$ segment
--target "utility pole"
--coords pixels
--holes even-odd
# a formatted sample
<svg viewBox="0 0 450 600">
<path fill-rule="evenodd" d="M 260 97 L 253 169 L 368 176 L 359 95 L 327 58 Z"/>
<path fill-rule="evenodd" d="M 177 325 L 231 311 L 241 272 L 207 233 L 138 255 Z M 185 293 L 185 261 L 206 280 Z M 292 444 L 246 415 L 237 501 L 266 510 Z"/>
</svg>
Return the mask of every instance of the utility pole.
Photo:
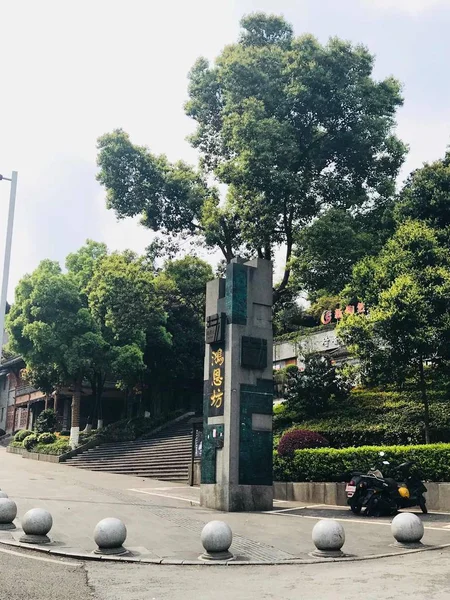
<svg viewBox="0 0 450 600">
<path fill-rule="evenodd" d="M 13 228 L 14 219 L 15 205 L 18 173 L 13 171 L 10 179 L 1 175 L 0 176 L 0 180 L 5 180 L 10 181 L 10 195 L 8 216 L 6 237 L 4 259 L 4 263 L 2 279 L 2 284 L 0 302 L 0 364 L 2 361 L 3 339 L 7 297 L 7 292 L 9 276 L 11 252 Z"/>
</svg>

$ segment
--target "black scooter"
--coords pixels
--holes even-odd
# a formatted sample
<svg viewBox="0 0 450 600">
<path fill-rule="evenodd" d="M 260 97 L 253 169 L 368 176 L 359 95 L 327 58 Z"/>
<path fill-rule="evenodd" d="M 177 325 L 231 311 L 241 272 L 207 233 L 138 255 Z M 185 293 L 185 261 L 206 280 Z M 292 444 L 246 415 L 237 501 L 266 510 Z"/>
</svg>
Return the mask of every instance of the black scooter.
<svg viewBox="0 0 450 600">
<path fill-rule="evenodd" d="M 397 492 L 397 483 L 392 479 L 383 477 L 382 473 L 376 469 L 372 469 L 366 474 L 358 472 L 353 473 L 351 479 L 346 486 L 347 502 L 351 510 L 354 514 L 360 514 L 364 508 L 364 516 L 371 516 L 392 515 L 397 512 L 397 503 L 394 498 Z"/>
<path fill-rule="evenodd" d="M 401 464 L 393 470 L 400 474 L 400 478 L 401 483 L 398 484 L 397 494 L 396 498 L 398 509 L 408 508 L 416 506 L 419 506 L 424 514 L 427 514 L 428 510 L 426 504 L 426 500 L 423 494 L 428 490 L 423 483 L 417 471 L 413 470 L 414 465 L 412 461 L 408 461 Z"/>
<path fill-rule="evenodd" d="M 426 500 L 423 495 L 427 490 L 417 473 L 412 472 L 413 463 L 409 461 L 398 466 L 393 470 L 400 473 L 402 480 L 400 484 L 392 478 L 384 478 L 381 472 L 373 467 L 366 475 L 359 472 L 353 473 L 346 487 L 347 501 L 353 514 L 360 514 L 365 507 L 364 515 L 369 516 L 394 515 L 398 510 L 415 506 L 419 506 L 423 513 L 427 513 Z M 384 460 L 383 465 L 389 465 L 388 461 Z M 384 458 L 384 452 L 380 452 L 380 456 Z"/>
</svg>

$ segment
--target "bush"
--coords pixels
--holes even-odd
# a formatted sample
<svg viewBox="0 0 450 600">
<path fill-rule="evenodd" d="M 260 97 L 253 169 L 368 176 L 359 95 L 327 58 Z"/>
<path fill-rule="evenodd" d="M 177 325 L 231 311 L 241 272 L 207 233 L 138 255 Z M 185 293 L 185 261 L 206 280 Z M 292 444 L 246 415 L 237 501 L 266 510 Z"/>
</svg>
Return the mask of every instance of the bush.
<svg viewBox="0 0 450 600">
<path fill-rule="evenodd" d="M 10 447 L 21 448 L 23 449 L 23 442 L 18 442 L 13 440 L 9 445 Z"/>
<path fill-rule="evenodd" d="M 325 411 L 333 397 L 341 401 L 350 394 L 351 384 L 336 369 L 330 357 L 318 354 L 311 354 L 305 357 L 305 367 L 302 373 L 297 369 L 287 372 L 286 390 L 285 394 L 289 411 L 299 419 L 307 417 L 315 417 Z"/>
<path fill-rule="evenodd" d="M 285 433 L 280 440 L 278 448 L 278 452 L 280 456 L 293 456 L 295 451 L 300 449 L 325 447 L 329 446 L 329 442 L 324 437 L 317 433 L 312 431 L 296 429 L 292 431 Z"/>
<path fill-rule="evenodd" d="M 25 430 L 20 430 L 15 434 L 14 439 L 15 442 L 23 442 L 25 438 L 33 434 L 33 432 L 29 430 L 23 429 Z"/>
<path fill-rule="evenodd" d="M 55 442 L 48 444 L 39 443 L 33 447 L 33 451 L 41 454 L 60 455 L 65 453 L 71 450 L 71 447 L 66 439 L 57 439 Z"/>
<path fill-rule="evenodd" d="M 63 430 L 59 432 L 60 437 L 61 436 L 68 437 L 70 436 L 70 430 Z"/>
<path fill-rule="evenodd" d="M 304 429 L 315 431 L 328 439 L 332 447 L 343 448 L 351 446 L 374 445 L 398 445 L 421 444 L 425 442 L 424 433 L 423 410 L 419 394 L 415 388 L 407 387 L 403 391 L 356 388 L 352 391 L 349 397 L 338 401 L 331 399 L 328 409 L 318 418 L 299 418 L 283 403 L 283 408 L 274 417 L 274 432 L 279 435 L 289 429 Z M 447 399 L 449 395 L 439 390 L 430 390 L 430 436 L 433 443 L 441 442 L 446 443 L 450 442 L 450 404 Z"/>
<path fill-rule="evenodd" d="M 366 472 L 372 467 L 380 464 L 379 452 L 381 448 L 372 446 L 365 446 L 358 448 L 333 449 L 329 448 L 297 450 L 291 458 L 284 458 L 274 451 L 274 480 L 279 481 L 292 481 L 296 482 L 319 481 L 336 481 L 343 480 L 342 475 L 356 471 Z M 420 476 L 425 480 L 440 482 L 450 480 L 450 444 L 431 444 L 412 446 L 387 446 L 382 448 L 385 453 L 383 460 L 389 461 L 390 465 L 382 465 L 383 476 L 396 478 L 394 467 L 405 461 L 411 460 L 415 465 Z"/>
<path fill-rule="evenodd" d="M 38 441 L 38 437 L 36 434 L 32 433 L 31 435 L 27 436 L 23 442 L 23 445 L 26 450 L 31 451 L 37 443 Z"/>
<path fill-rule="evenodd" d="M 88 432 L 80 432 L 79 437 L 79 443 L 80 445 L 84 444 L 97 437 L 98 431 L 97 429 L 93 429 Z"/>
<path fill-rule="evenodd" d="M 46 432 L 44 432 L 38 436 L 38 443 L 41 444 L 51 444 L 55 442 L 56 441 L 56 437 L 54 433 Z"/>
<path fill-rule="evenodd" d="M 56 428 L 57 421 L 56 412 L 52 409 L 44 409 L 40 414 L 37 419 L 35 428 L 37 433 L 54 432 Z"/>
</svg>

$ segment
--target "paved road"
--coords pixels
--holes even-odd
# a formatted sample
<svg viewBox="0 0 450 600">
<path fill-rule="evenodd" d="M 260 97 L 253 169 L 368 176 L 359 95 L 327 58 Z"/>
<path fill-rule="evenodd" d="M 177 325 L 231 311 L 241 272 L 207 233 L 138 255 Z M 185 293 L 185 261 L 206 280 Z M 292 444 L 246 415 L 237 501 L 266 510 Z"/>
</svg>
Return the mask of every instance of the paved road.
<svg viewBox="0 0 450 600">
<path fill-rule="evenodd" d="M 198 490 L 176 484 L 120 475 L 87 471 L 64 465 L 30 460 L 0 450 L 0 486 L 18 505 L 17 526 L 25 512 L 31 508 L 40 507 L 51 511 L 54 523 L 51 533 L 55 548 L 74 553 L 91 553 L 95 548 L 93 530 L 98 521 L 106 517 L 117 517 L 123 520 L 129 530 L 125 546 L 143 558 L 175 562 L 197 560 L 203 549 L 200 542 L 200 534 L 205 522 L 219 518 L 228 522 L 234 533 L 232 552 L 239 558 L 245 560 L 275 562 L 297 558 L 308 560 L 312 549 L 311 532 L 317 520 L 327 515 L 345 519 L 346 542 L 343 550 L 358 557 L 400 551 L 390 545 L 393 541 L 388 520 L 361 517 L 351 518 L 350 511 L 320 507 L 302 507 L 298 504 L 278 503 L 273 513 L 218 513 L 198 506 Z M 424 543 L 430 545 L 450 544 L 450 515 L 445 515 L 442 520 L 426 521 Z M 0 533 L 0 539 L 19 539 L 21 532 Z"/>
<path fill-rule="evenodd" d="M 309 565 L 243 567 L 189 567 L 136 565 L 88 562 L 55 561 L 28 553 L 24 555 L 6 553 L 0 548 L 0 596 L 2 600 L 66 600 L 72 597 L 79 600 L 198 600 L 252 600 L 256 598 L 267 600 L 359 600 L 413 598 L 417 600 L 448 600 L 450 583 L 450 551 L 436 551 L 362 562 Z"/>
<path fill-rule="evenodd" d="M 129 533 L 126 546 L 137 548 L 140 554 L 181 560 L 196 558 L 201 551 L 199 533 L 204 523 L 213 518 L 221 518 L 230 524 L 235 534 L 234 551 L 249 558 L 285 556 L 307 558 L 312 549 L 311 531 L 317 519 L 333 516 L 343 520 L 347 538 L 344 550 L 357 556 L 394 551 L 388 520 L 355 518 L 342 508 L 302 506 L 279 502 L 272 514 L 220 514 L 198 507 L 198 490 L 161 482 L 109 474 L 87 472 L 67 466 L 27 460 L 0 451 L 0 486 L 17 502 L 20 518 L 28 508 L 43 507 L 53 512 L 54 524 L 51 534 L 55 547 L 79 546 L 87 551 L 93 550 L 92 530 L 99 518 L 117 516 L 125 521 Z M 78 600 L 196 600 L 299 599 L 306 600 L 395 598 L 411 596 L 417 599 L 447 599 L 450 582 L 450 550 L 436 550 L 375 560 L 341 563 L 268 566 L 192 566 L 127 564 L 53 559 L 52 556 L 0 546 L 0 600 L 65 600 L 73 595 Z M 426 518 L 424 542 L 428 544 L 450 543 L 450 514 L 436 514 Z"/>
</svg>

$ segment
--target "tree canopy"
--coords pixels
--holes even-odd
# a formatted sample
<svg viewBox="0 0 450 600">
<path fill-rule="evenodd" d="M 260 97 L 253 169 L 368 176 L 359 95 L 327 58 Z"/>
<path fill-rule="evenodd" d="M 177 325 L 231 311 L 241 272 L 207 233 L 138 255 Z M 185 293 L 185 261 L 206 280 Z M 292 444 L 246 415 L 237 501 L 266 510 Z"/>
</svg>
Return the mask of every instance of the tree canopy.
<svg viewBox="0 0 450 600">
<path fill-rule="evenodd" d="M 425 439 L 429 442 L 429 427 L 428 404 L 424 367 L 426 362 L 436 367 L 447 365 L 450 355 L 450 252 L 448 246 L 440 244 L 438 233 L 423 222 L 408 220 L 399 226 L 392 238 L 385 245 L 378 256 L 365 258 L 354 268 L 352 280 L 345 291 L 348 298 L 357 297 L 370 306 L 369 315 L 350 315 L 345 317 L 338 327 L 338 333 L 351 350 L 359 357 L 368 376 L 373 380 L 403 382 L 409 377 L 416 378 L 421 389 L 424 406 Z"/>
<path fill-rule="evenodd" d="M 339 295 L 345 286 L 350 281 L 353 267 L 363 257 L 377 254 L 383 245 L 394 232 L 395 226 L 393 215 L 393 202 L 390 200 L 366 211 L 353 213 L 341 208 L 332 208 L 296 235 L 296 255 L 292 262 L 293 284 L 296 289 L 307 290 L 309 301 L 316 302 L 320 298 Z"/>
<path fill-rule="evenodd" d="M 189 97 L 185 112 L 196 121 L 197 127 L 190 140 L 201 156 L 198 169 L 182 163 L 170 163 L 165 156 L 157 156 L 146 148 L 134 145 L 125 131 L 117 130 L 100 138 L 98 148 L 99 180 L 107 189 L 107 207 L 114 209 L 118 218 L 141 215 L 143 224 L 154 230 L 177 235 L 200 236 L 207 246 L 220 248 L 228 262 L 236 253 L 244 252 L 270 259 L 276 247 L 282 245 L 286 248 L 284 274 L 274 299 L 288 286 L 296 233 L 324 211 L 332 207 L 346 210 L 354 206 L 375 206 L 393 193 L 395 178 L 403 161 L 405 147 L 393 134 L 396 110 L 402 103 L 399 84 L 393 77 L 377 82 L 372 76 L 374 58 L 365 47 L 333 38 L 323 46 L 311 35 L 295 37 L 291 26 L 283 18 L 259 13 L 242 18 L 240 41 L 226 47 L 212 65 L 204 57 L 197 60 L 189 75 Z M 222 202 L 216 188 L 209 184 L 213 181 L 226 185 L 226 199 Z"/>
<path fill-rule="evenodd" d="M 10 349 L 23 357 L 26 364 L 26 377 L 29 382 L 50 395 L 56 387 L 73 386 L 72 422 L 77 428 L 79 420 L 81 383 L 89 380 L 92 391 L 92 403 L 89 410 L 91 424 L 95 415 L 102 421 L 102 397 L 106 380 L 112 381 L 129 396 L 139 392 L 141 409 L 167 413 L 176 408 L 188 408 L 197 403 L 201 405 L 202 383 L 202 366 L 204 350 L 204 309 L 206 282 L 214 277 L 211 267 L 199 258 L 187 256 L 180 260 L 167 261 L 162 269 L 156 271 L 146 255 L 142 257 L 130 251 L 110 253 L 105 245 L 89 240 L 81 249 L 68 255 L 66 262 L 67 273 L 63 273 L 58 263 L 44 260 L 33 273 L 22 278 L 16 289 L 15 301 L 8 316 L 7 324 L 10 335 Z"/>
<path fill-rule="evenodd" d="M 446 231 L 447 235 L 450 224 L 449 198 L 450 194 L 450 150 L 448 150 L 443 158 L 414 171 L 409 177 L 400 195 L 399 201 L 396 207 L 396 215 L 399 221 L 410 219 L 422 220 L 435 229 Z"/>
<path fill-rule="evenodd" d="M 78 441 L 79 415 L 81 386 L 84 375 L 94 361 L 99 360 L 105 348 L 104 340 L 89 311 L 83 304 L 78 287 L 70 276 L 62 273 L 58 263 L 46 260 L 42 262 L 32 274 L 24 277 L 19 283 L 15 292 L 15 301 L 8 316 L 7 324 L 10 335 L 10 347 L 24 358 L 31 379 L 43 386 L 46 391 L 62 382 L 73 385 L 74 393 L 72 405 L 72 444 L 76 445 Z"/>
</svg>

